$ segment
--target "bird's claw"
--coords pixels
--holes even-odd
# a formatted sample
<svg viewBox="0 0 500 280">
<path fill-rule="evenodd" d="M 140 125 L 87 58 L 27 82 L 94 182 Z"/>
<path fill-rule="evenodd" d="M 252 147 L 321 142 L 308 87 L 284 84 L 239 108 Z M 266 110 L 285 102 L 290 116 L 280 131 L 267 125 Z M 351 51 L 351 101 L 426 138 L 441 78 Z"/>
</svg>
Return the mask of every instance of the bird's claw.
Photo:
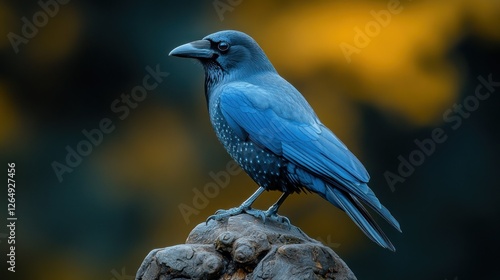
<svg viewBox="0 0 500 280">
<path fill-rule="evenodd" d="M 266 218 L 268 218 L 273 221 L 287 225 L 288 229 L 289 228 L 291 227 L 291 223 L 289 219 L 287 217 L 279 215 L 274 211 L 271 211 L 269 210 L 264 212 Z M 265 218 L 264 221 L 265 223 Z"/>
<path fill-rule="evenodd" d="M 236 208 L 231 208 L 227 210 L 221 209 L 217 210 L 214 215 L 209 216 L 206 221 L 207 224 L 211 219 L 218 221 L 243 213 L 244 213 L 248 214 L 256 218 L 262 218 L 265 222 L 265 214 L 263 211 L 255 209 L 250 208 L 234 207 Z"/>
<path fill-rule="evenodd" d="M 219 221 L 229 217 L 237 215 L 243 212 L 244 210 L 243 208 L 239 207 L 234 207 L 236 208 L 231 208 L 227 210 L 221 209 L 218 210 L 212 215 L 207 218 L 206 223 L 213 219 L 214 220 Z"/>
<path fill-rule="evenodd" d="M 222 209 L 218 209 L 215 213 L 215 214 L 210 216 L 209 218 L 219 214 L 221 214 L 229 210 Z"/>
<path fill-rule="evenodd" d="M 264 211 L 250 208 L 251 209 L 248 209 L 244 212 L 258 219 L 262 219 L 265 223 L 266 216 L 265 218 L 265 213 Z"/>
<path fill-rule="evenodd" d="M 270 209 L 266 211 L 255 209 L 248 207 L 247 208 L 241 207 L 234 207 L 236 208 L 231 208 L 227 210 L 221 209 L 218 210 L 212 215 L 207 218 L 206 223 L 207 223 L 211 220 L 221 221 L 221 220 L 244 213 L 248 214 L 258 219 L 262 219 L 265 224 L 267 219 L 286 225 L 290 228 L 291 226 L 291 222 L 287 217 L 278 215 L 274 209 Z"/>
</svg>

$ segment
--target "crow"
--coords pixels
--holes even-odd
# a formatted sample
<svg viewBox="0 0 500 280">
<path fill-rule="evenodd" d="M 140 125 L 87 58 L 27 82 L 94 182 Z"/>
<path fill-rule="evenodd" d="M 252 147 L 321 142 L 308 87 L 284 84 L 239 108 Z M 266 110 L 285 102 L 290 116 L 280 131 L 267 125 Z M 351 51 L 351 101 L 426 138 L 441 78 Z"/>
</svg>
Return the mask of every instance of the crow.
<svg viewBox="0 0 500 280">
<path fill-rule="evenodd" d="M 211 122 L 218 138 L 229 154 L 258 185 L 258 190 L 239 206 L 228 210 L 220 210 L 208 218 L 218 220 L 242 213 L 247 213 L 257 217 L 270 218 L 289 223 L 287 218 L 277 215 L 278 209 L 290 194 L 306 191 L 315 193 L 345 212 L 370 239 L 383 247 L 395 252 L 395 248 L 364 206 L 367 206 L 380 215 L 391 225 L 401 232 L 399 223 L 381 203 L 367 184 L 370 178 L 368 173 L 362 164 L 336 136 L 332 131 L 322 124 L 310 105 L 297 89 L 279 75 L 257 42 L 247 34 L 237 31 L 227 30 L 211 34 L 200 40 L 182 45 L 172 50 L 169 55 L 173 56 L 197 59 L 203 65 L 205 73 L 205 95 Z M 266 212 L 250 208 L 252 204 L 264 190 L 276 190 L 284 193 Z"/>
</svg>

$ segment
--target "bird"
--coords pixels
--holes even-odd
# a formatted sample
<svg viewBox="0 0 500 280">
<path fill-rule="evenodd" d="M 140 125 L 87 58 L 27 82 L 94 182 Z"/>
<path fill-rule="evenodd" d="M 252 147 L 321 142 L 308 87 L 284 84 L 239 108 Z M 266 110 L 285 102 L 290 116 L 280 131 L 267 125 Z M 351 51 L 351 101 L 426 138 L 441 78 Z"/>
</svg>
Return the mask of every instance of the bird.
<svg viewBox="0 0 500 280">
<path fill-rule="evenodd" d="M 210 121 L 219 140 L 232 158 L 258 184 L 258 189 L 246 200 L 240 206 L 226 210 L 219 210 L 206 220 L 219 220 L 243 213 L 247 213 L 256 217 L 269 218 L 289 223 L 288 219 L 277 214 L 279 208 L 290 194 L 305 192 L 315 193 L 346 213 L 368 238 L 382 247 L 395 252 L 395 247 L 370 214 L 367 207 L 377 213 L 398 231 L 402 232 L 399 223 L 382 204 L 368 185 L 370 177 L 364 166 L 337 136 L 321 122 L 311 106 L 299 91 L 279 74 L 257 42 L 250 36 L 242 32 L 233 30 L 224 30 L 208 35 L 202 39 L 181 45 L 173 49 L 168 55 L 184 58 L 190 58 L 198 60 L 204 68 L 205 76 L 204 87 Z M 265 211 L 258 210 L 251 207 L 254 201 L 266 190 L 283 192 L 278 200 Z"/>
</svg>

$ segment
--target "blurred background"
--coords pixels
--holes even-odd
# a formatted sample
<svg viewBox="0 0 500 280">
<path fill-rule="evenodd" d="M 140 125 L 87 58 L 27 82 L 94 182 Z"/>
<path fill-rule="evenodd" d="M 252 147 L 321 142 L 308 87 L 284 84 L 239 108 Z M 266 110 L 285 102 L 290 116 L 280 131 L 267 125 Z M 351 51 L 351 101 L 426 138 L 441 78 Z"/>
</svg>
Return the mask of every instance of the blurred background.
<svg viewBox="0 0 500 280">
<path fill-rule="evenodd" d="M 500 194 L 496 171 L 500 166 L 499 104 L 500 78 L 500 0 L 433 1 L 226 1 L 39 1 L 0 1 L 0 162 L 16 162 L 16 274 L 6 272 L 7 228 L 0 226 L 0 247 L 3 279 L 132 279 L 146 254 L 152 249 L 183 243 L 191 229 L 218 209 L 237 206 L 258 187 L 243 173 L 226 169 L 230 158 L 217 141 L 209 122 L 203 90 L 203 68 L 193 61 L 166 56 L 174 47 L 223 29 L 236 29 L 248 33 L 260 44 L 281 75 L 301 90 L 321 118 L 363 162 L 371 175 L 371 188 L 402 225 L 403 235 L 378 220 L 398 250 L 394 254 L 375 245 L 342 212 L 315 195 L 292 195 L 279 211 L 310 236 L 331 245 L 360 279 L 500 279 L 498 270 Z M 421 159 L 416 142 L 431 138 L 436 128 L 442 130 L 447 139 Z M 160 71 L 155 88 L 142 93 L 138 87 L 152 70 Z M 256 208 L 267 209 L 280 193 L 266 193 L 256 202 Z M 219 184 L 218 194 L 200 200 L 194 199 L 211 183 Z M 6 223 L 6 185 L 2 192 L 0 218 Z M 232 172 L 226 187 L 209 174 L 228 174 Z M 400 169 L 405 160 L 415 163 L 412 172 Z M 91 146 L 84 130 L 95 137 Z M 127 101 L 132 92 L 139 97 Z M 106 132 L 101 128 L 104 119 Z"/>
</svg>

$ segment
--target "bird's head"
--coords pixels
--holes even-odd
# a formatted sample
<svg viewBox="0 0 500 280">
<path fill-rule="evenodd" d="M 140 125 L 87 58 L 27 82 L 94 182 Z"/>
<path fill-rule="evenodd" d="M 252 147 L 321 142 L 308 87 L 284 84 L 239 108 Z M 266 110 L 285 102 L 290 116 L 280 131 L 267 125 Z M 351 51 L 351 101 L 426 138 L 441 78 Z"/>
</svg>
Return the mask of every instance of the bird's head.
<svg viewBox="0 0 500 280">
<path fill-rule="evenodd" d="M 265 71 L 276 71 L 263 51 L 254 39 L 242 32 L 230 30 L 213 33 L 200 40 L 189 43 L 179 46 L 171 51 L 168 55 L 181 57 L 194 58 L 200 61 L 204 67 L 208 83 L 216 83 L 221 80 L 236 79 Z"/>
</svg>

